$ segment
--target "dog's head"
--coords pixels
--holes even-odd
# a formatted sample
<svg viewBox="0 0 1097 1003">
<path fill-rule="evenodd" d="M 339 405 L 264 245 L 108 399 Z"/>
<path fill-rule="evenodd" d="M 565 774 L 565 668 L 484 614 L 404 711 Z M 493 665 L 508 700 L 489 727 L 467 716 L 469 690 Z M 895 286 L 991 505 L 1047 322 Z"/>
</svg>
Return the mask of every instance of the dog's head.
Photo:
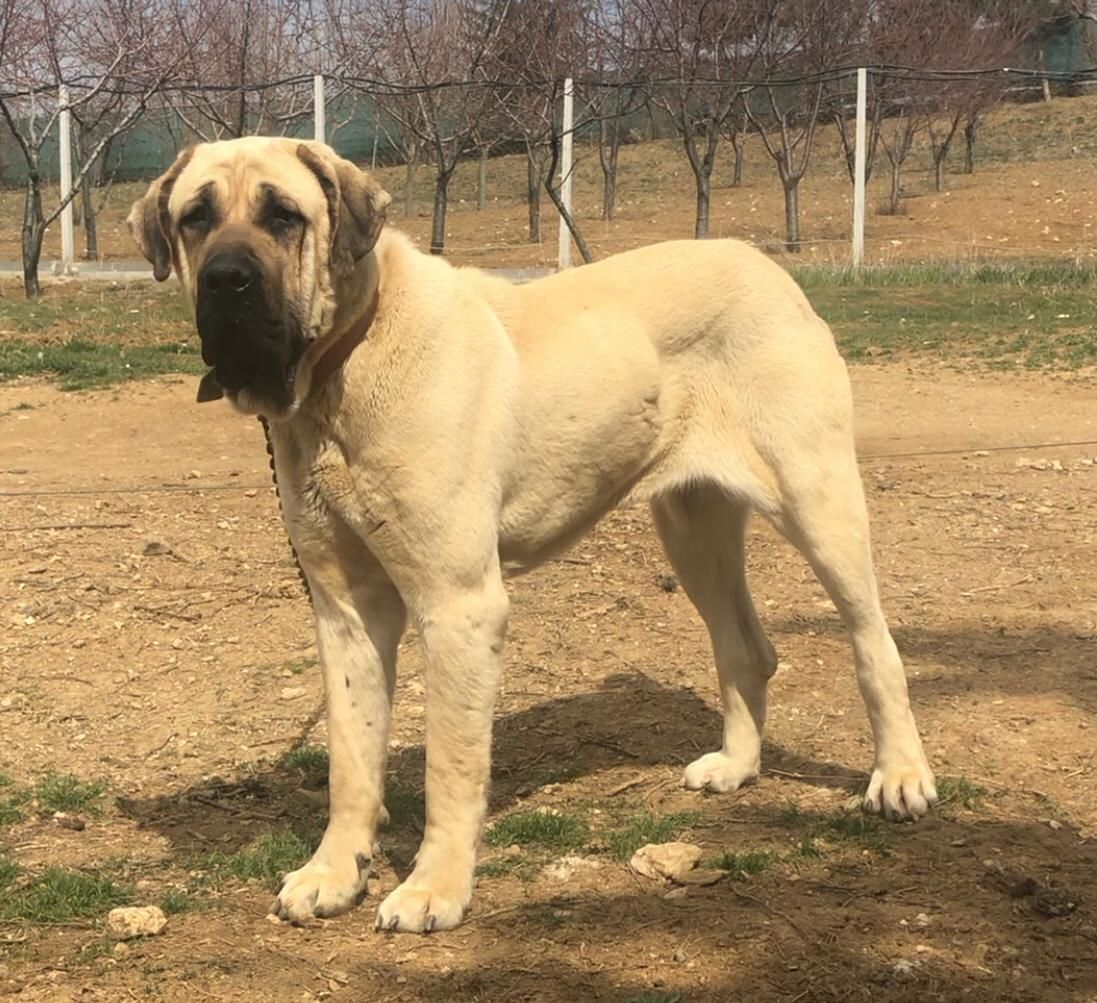
<svg viewBox="0 0 1097 1003">
<path fill-rule="evenodd" d="M 298 367 L 311 344 L 331 336 L 339 302 L 346 302 L 361 279 L 359 266 L 374 247 L 383 225 L 389 197 L 370 177 L 322 143 L 251 137 L 199 145 L 185 151 L 132 208 L 127 221 L 137 244 L 161 282 L 175 270 L 192 303 L 204 360 L 213 370 L 202 386 L 223 389 L 240 409 L 276 415 L 291 412 L 299 402 L 295 386 Z"/>
</svg>

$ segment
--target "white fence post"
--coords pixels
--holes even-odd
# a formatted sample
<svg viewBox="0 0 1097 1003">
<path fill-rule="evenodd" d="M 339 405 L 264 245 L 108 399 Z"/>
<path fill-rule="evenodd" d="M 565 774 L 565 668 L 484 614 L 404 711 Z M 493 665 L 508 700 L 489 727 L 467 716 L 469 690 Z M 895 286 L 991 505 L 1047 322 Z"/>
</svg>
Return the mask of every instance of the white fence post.
<svg viewBox="0 0 1097 1003">
<path fill-rule="evenodd" d="M 852 266 L 855 271 L 860 271 L 863 263 L 865 218 L 866 158 L 866 116 L 867 94 L 867 68 L 858 68 L 857 75 L 856 123 L 854 186 L 854 205 L 852 251 Z"/>
<path fill-rule="evenodd" d="M 570 77 L 565 80 L 563 94 L 561 169 L 561 200 L 568 214 L 572 215 L 573 119 L 573 81 Z M 558 269 L 562 270 L 571 266 L 571 233 L 562 214 L 559 224 Z"/>
<path fill-rule="evenodd" d="M 313 98 L 314 108 L 314 138 L 320 142 L 326 142 L 325 97 L 325 83 L 323 74 L 315 74 L 313 78 L 314 88 Z"/>
<path fill-rule="evenodd" d="M 62 200 L 68 199 L 61 213 L 62 267 L 66 273 L 75 265 L 73 217 L 73 208 L 70 196 L 72 191 L 71 113 L 69 103 L 69 91 L 67 85 L 61 85 L 59 92 L 59 145 L 60 195 Z"/>
</svg>

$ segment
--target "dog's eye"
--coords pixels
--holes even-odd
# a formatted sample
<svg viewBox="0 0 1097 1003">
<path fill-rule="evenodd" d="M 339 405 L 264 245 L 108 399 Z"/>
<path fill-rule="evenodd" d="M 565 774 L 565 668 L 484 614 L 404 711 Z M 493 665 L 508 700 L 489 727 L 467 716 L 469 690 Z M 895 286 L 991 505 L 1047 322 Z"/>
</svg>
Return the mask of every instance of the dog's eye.
<svg viewBox="0 0 1097 1003">
<path fill-rule="evenodd" d="M 272 207 L 269 218 L 272 229 L 278 232 L 285 232 L 299 225 L 304 221 L 302 215 L 294 209 L 284 205 L 277 204 Z"/>
<path fill-rule="evenodd" d="M 180 226 L 184 228 L 196 231 L 204 231 L 209 228 L 211 221 L 210 208 L 204 203 L 195 206 L 186 212 L 180 220 Z"/>
</svg>

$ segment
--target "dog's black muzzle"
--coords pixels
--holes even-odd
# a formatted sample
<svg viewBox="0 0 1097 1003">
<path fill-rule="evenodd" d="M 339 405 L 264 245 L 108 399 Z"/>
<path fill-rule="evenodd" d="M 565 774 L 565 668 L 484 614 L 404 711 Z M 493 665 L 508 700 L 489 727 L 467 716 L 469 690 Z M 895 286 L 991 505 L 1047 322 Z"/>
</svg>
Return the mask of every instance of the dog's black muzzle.
<svg viewBox="0 0 1097 1003">
<path fill-rule="evenodd" d="M 298 325 L 288 317 L 276 282 L 266 275 L 258 257 L 244 245 L 215 250 L 202 265 L 197 278 L 196 320 L 203 361 L 213 368 L 213 376 L 219 386 L 232 395 L 245 389 L 257 396 L 285 407 L 291 402 L 293 371 L 305 345 Z"/>
</svg>

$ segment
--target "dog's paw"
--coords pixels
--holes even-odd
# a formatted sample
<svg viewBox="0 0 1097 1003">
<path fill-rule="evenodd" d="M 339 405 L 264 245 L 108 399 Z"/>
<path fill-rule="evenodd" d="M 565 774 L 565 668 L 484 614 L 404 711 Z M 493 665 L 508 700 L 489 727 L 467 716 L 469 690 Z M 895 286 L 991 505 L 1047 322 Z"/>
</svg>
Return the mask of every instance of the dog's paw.
<svg viewBox="0 0 1097 1003">
<path fill-rule="evenodd" d="M 281 919 L 294 923 L 301 923 L 313 917 L 331 917 L 350 910 L 359 904 L 366 895 L 371 860 L 367 854 L 344 853 L 337 856 L 324 851 L 322 847 L 306 865 L 286 876 L 270 911 Z"/>
<path fill-rule="evenodd" d="M 682 781 L 686 788 L 695 790 L 706 789 L 720 793 L 735 791 L 745 783 L 757 777 L 759 772 L 759 763 L 757 758 L 739 758 L 728 755 L 721 751 L 706 754 L 687 766 Z"/>
<path fill-rule="evenodd" d="M 418 878 L 413 871 L 408 879 L 387 896 L 379 908 L 374 929 L 385 931 L 427 933 L 455 928 L 463 921 L 471 900 L 471 886 L 455 883 L 451 885 L 444 882 L 435 883 L 425 878 Z"/>
<path fill-rule="evenodd" d="M 936 803 L 938 798 L 933 774 L 923 755 L 904 757 L 897 763 L 876 767 L 873 772 L 862 805 L 866 812 L 880 814 L 892 821 L 916 820 L 926 814 L 930 806 Z"/>
</svg>

